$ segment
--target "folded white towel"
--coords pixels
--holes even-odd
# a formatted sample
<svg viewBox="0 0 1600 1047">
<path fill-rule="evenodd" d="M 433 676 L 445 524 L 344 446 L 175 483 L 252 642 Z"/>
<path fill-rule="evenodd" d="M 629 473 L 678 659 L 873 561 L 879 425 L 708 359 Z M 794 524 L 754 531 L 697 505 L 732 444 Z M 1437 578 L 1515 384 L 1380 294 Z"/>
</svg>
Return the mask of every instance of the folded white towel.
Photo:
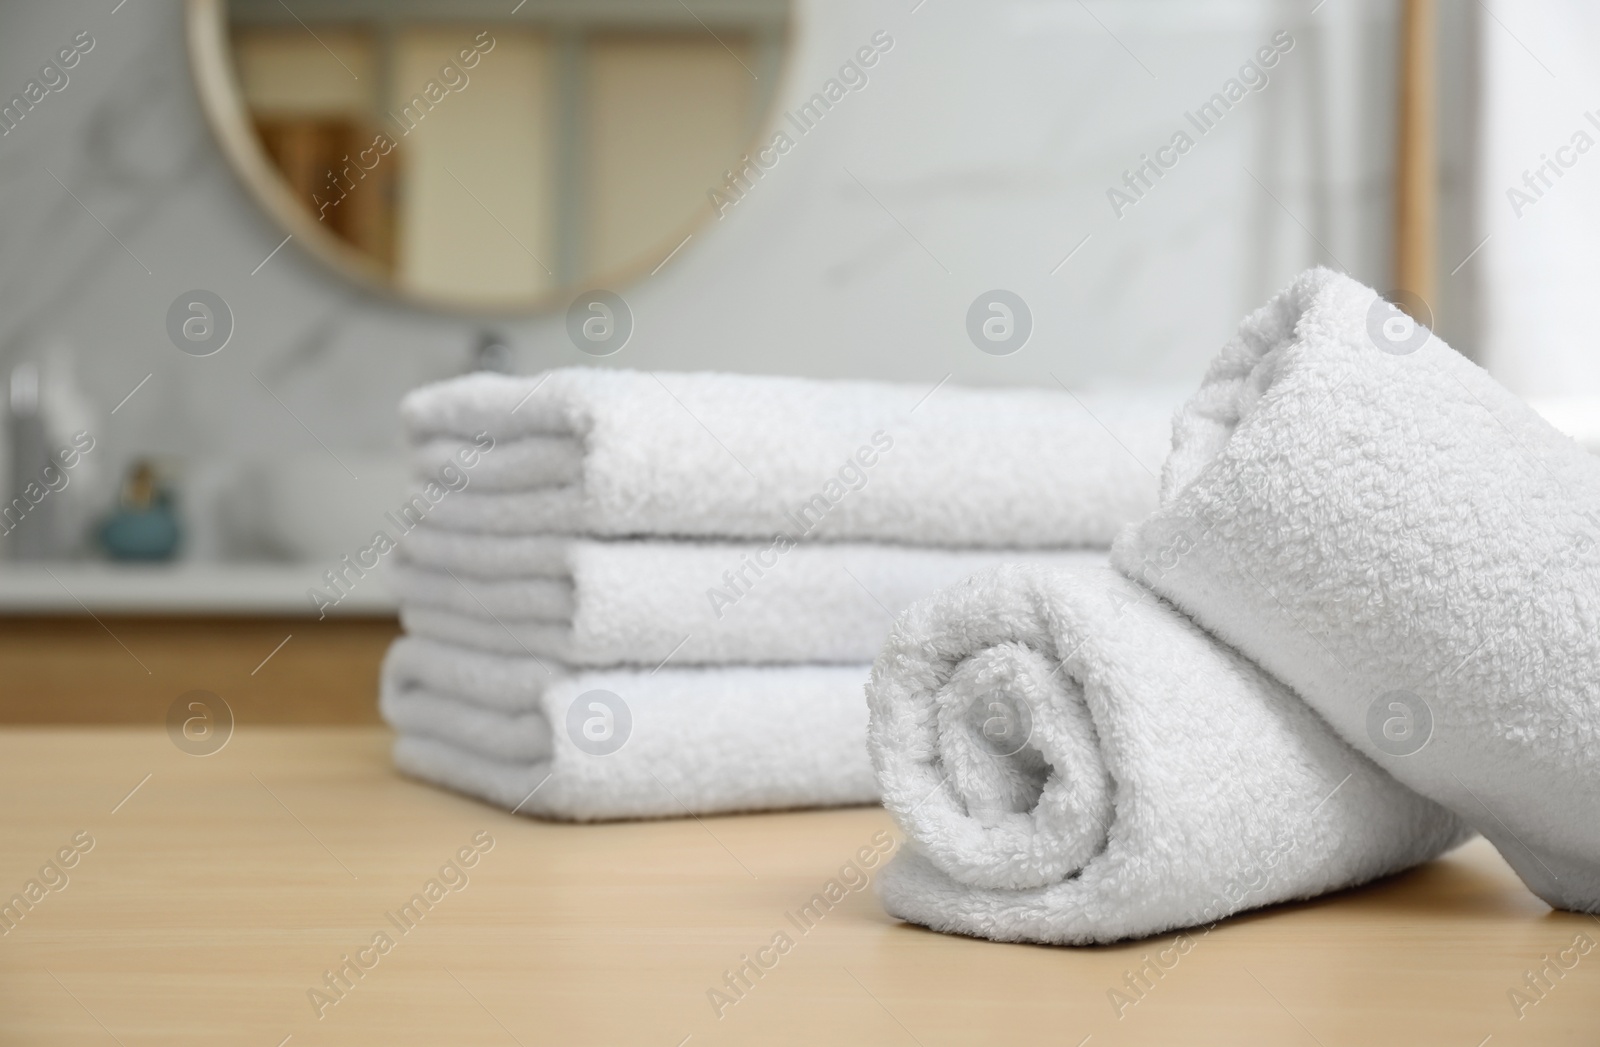
<svg viewBox="0 0 1600 1047">
<path fill-rule="evenodd" d="M 403 736 L 420 737 L 446 743 L 492 761 L 530 764 L 549 760 L 554 752 L 551 723 L 542 708 L 510 713 L 497 710 L 416 684 L 398 685 L 386 679 L 380 691 L 379 707 L 384 720 Z"/>
<path fill-rule="evenodd" d="M 809 543 L 781 552 L 764 543 L 715 543 L 476 535 L 423 526 L 408 535 L 402 547 L 405 559 L 392 574 L 408 631 L 482 649 L 554 659 L 571 666 L 657 665 L 670 658 L 673 664 L 795 662 L 865 664 L 877 655 L 894 616 L 909 604 L 980 569 L 1011 561 L 1057 565 L 1105 561 L 1105 551 L 1032 551 L 950 550 L 850 543 Z"/>
<path fill-rule="evenodd" d="M 1159 394 L 1096 395 L 1024 389 L 990 390 L 717 374 L 656 374 L 607 369 L 564 369 L 533 377 L 474 374 L 412 392 L 401 405 L 422 472 L 433 472 L 479 432 L 493 437 L 493 451 L 474 457 L 467 487 L 432 506 L 430 521 L 459 530 L 515 534 L 555 532 L 604 536 L 663 536 L 901 541 L 913 544 L 997 547 L 1107 545 L 1120 525 L 1146 514 L 1154 505 L 1153 468 L 1165 452 L 1175 399 Z"/>
<path fill-rule="evenodd" d="M 422 690 L 507 714 L 533 713 L 542 709 L 542 700 L 557 672 L 529 659 L 497 656 L 420 637 L 402 636 L 391 645 L 382 665 L 380 695 L 393 690 Z"/>
<path fill-rule="evenodd" d="M 470 484 L 478 491 L 520 491 L 577 484 L 582 480 L 584 459 L 580 442 L 569 436 L 526 435 L 498 441 L 490 453 L 479 455 L 470 470 Z M 473 457 L 466 449 L 472 442 L 460 436 L 423 437 L 412 449 L 412 469 L 419 478 L 434 479 L 447 469 Z M 485 415 L 485 422 L 494 422 L 498 416 Z"/>
<path fill-rule="evenodd" d="M 1412 330 L 1367 288 L 1324 269 L 1308 272 L 1242 325 L 1176 423 L 1174 449 L 1164 471 L 1162 509 L 1119 541 L 1114 562 L 1291 686 L 1349 741 L 1410 787 L 1448 806 L 1490 839 L 1531 888 L 1554 907 L 1600 910 L 1600 528 L 1600 463 L 1425 329 Z"/>
<path fill-rule="evenodd" d="M 936 929 L 1002 940 L 1077 944 L 1114 941 L 1213 921 L 1232 912 L 1359 884 L 1429 859 L 1463 838 L 1462 826 L 1449 812 L 1403 788 L 1340 740 L 1286 689 L 1165 604 L 1108 568 L 1046 569 L 1002 566 L 917 604 L 901 618 L 871 677 L 869 745 L 887 806 L 910 844 L 879 881 L 889 913 Z"/>
<path fill-rule="evenodd" d="M 877 799 L 877 788 L 865 750 L 866 710 L 860 696 L 866 666 L 682 669 L 647 672 L 611 671 L 551 674 L 534 661 L 461 650 L 405 636 L 394 643 L 383 669 L 380 709 L 397 732 L 394 760 L 403 772 L 524 814 L 580 821 L 867 803 Z"/>
</svg>

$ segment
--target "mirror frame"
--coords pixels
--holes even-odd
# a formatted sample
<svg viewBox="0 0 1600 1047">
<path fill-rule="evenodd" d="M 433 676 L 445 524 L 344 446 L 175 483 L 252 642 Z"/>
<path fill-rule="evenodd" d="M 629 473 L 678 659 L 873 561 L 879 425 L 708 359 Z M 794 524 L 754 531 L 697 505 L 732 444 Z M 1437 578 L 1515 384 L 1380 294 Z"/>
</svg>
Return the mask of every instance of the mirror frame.
<svg viewBox="0 0 1600 1047">
<path fill-rule="evenodd" d="M 245 190 L 277 226 L 322 265 L 364 290 L 390 302 L 459 317 L 528 318 L 557 313 L 584 290 L 599 288 L 619 292 L 660 270 L 694 234 L 711 225 L 714 215 L 709 201 L 658 245 L 661 260 L 650 266 L 654 251 L 622 267 L 593 274 L 583 280 L 514 299 L 473 301 L 400 285 L 366 255 L 319 224 L 283 181 L 254 132 L 234 67 L 229 39 L 227 0 L 186 0 L 185 31 L 191 75 L 206 121 L 230 166 Z M 768 112 L 745 143 L 745 155 L 770 140 L 781 114 L 776 108 L 792 73 L 798 30 L 796 4 L 791 2 L 786 13 L 782 56 Z"/>
</svg>

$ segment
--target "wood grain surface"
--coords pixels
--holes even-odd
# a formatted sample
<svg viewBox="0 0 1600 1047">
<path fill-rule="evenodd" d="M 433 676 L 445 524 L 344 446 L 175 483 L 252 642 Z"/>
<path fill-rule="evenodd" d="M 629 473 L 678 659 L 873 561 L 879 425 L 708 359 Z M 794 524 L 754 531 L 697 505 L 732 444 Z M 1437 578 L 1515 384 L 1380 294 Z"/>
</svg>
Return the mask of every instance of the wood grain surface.
<svg viewBox="0 0 1600 1047">
<path fill-rule="evenodd" d="M 877 808 L 591 826 L 530 822 L 396 776 L 387 762 L 388 733 L 380 728 L 243 728 L 209 757 L 184 754 L 157 728 L 13 728 L 0 732 L 0 798 L 4 799 L 0 897 L 43 877 L 57 884 L 18 919 L 0 918 L 0 1043 L 35 1045 L 470 1045 L 951 1044 L 1422 1045 L 1593 1044 L 1600 1040 L 1600 954 L 1569 951 L 1580 936 L 1600 941 L 1600 921 L 1543 907 L 1481 840 L 1421 869 L 1358 891 L 1250 914 L 1199 933 L 1175 962 L 1175 934 L 1126 946 L 1079 949 L 1003 945 L 930 933 L 886 917 L 869 888 L 850 891 L 818 920 L 788 918 L 841 874 L 891 823 Z M 792 943 L 731 1005 L 714 1002 L 729 972 L 782 934 Z M 1127 991 L 1127 973 L 1162 955 L 1170 964 L 1119 1018 L 1110 990 Z M 1532 998 L 1525 973 L 1563 952 L 1573 962 Z M 325 974 L 349 958 L 374 961 L 335 996 Z M 425 913 L 413 900 L 441 880 Z M 73 866 L 44 872 L 66 847 Z M 370 951 L 378 933 L 388 935 L 388 952 Z M 1518 1008 L 1513 989 L 1536 1000 Z"/>
</svg>

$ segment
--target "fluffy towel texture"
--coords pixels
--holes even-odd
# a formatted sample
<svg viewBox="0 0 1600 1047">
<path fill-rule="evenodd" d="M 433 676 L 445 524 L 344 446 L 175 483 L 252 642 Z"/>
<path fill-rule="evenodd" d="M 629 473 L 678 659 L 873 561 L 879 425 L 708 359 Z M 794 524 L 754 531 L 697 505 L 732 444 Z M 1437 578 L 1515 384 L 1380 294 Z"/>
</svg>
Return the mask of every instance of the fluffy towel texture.
<svg viewBox="0 0 1600 1047">
<path fill-rule="evenodd" d="M 574 666 L 657 665 L 670 658 L 673 664 L 795 662 L 866 664 L 876 656 L 896 614 L 913 602 L 978 570 L 1011 561 L 1044 563 L 1105 562 L 1105 551 L 1009 552 L 816 543 L 779 552 L 766 543 L 714 543 L 472 535 L 423 526 L 408 535 L 402 547 L 406 559 L 390 578 L 401 597 L 408 632 L 509 654 L 529 654 Z"/>
<path fill-rule="evenodd" d="M 406 773 L 526 814 L 580 821 L 867 803 L 878 796 L 865 748 L 866 711 L 859 694 L 866 667 L 664 669 L 656 673 L 617 671 L 551 675 L 533 661 L 465 651 L 407 636 L 394 643 L 384 665 L 380 703 L 385 718 L 401 734 L 394 746 L 394 761 Z M 586 725 L 622 744 L 607 755 L 596 755 Z"/>
<path fill-rule="evenodd" d="M 869 745 L 888 806 L 911 844 L 879 881 L 884 904 L 893 915 L 937 929 L 1001 940 L 1080 944 L 1115 941 L 1216 920 L 1233 912 L 1358 884 L 1429 859 L 1463 838 L 1462 826 L 1449 812 L 1401 787 L 1337 737 L 1286 689 L 1161 601 L 1108 568 L 1049 569 L 1005 567 L 979 575 L 916 605 L 898 622 L 869 683 Z"/>
<path fill-rule="evenodd" d="M 1387 310 L 1371 290 L 1327 270 L 1314 270 L 1246 321 L 1177 421 L 1159 513 L 1118 541 L 1114 562 L 1291 686 L 1349 741 L 1405 784 L 1451 808 L 1490 839 L 1531 888 L 1553 906 L 1594 911 L 1600 907 L 1600 501 L 1600 464 L 1446 344 L 1391 317 L 1388 342 L 1381 321 Z"/>
<path fill-rule="evenodd" d="M 415 391 L 401 404 L 421 472 L 432 473 L 476 433 L 488 432 L 496 443 L 470 470 L 471 485 L 434 505 L 429 520 L 444 527 L 481 532 L 773 539 L 775 535 L 933 545 L 1001 547 L 1108 545 L 1120 525 L 1143 516 L 1155 505 L 1155 483 L 1140 459 L 1153 466 L 1165 452 L 1174 400 L 1146 395 L 1095 396 L 1040 390 L 986 390 L 717 374 L 656 374 L 607 369 L 564 369 L 533 377 L 474 374 Z"/>
</svg>

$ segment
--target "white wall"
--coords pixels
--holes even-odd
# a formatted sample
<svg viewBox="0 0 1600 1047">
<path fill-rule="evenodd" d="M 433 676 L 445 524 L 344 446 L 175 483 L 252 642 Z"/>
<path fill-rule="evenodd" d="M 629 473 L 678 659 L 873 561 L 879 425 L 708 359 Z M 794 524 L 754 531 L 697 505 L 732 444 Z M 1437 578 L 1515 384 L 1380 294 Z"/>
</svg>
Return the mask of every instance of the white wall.
<svg viewBox="0 0 1600 1047">
<path fill-rule="evenodd" d="M 1600 279 L 1600 69 L 1594 61 L 1600 41 L 1600 12 L 1590 3 L 1552 0 L 1503 10 L 1497 21 L 1483 15 L 1485 129 L 1480 145 L 1479 225 L 1486 240 L 1472 264 L 1484 286 L 1483 335 L 1485 364 L 1515 391 L 1530 396 L 1600 396 L 1600 337 L 1596 334 L 1593 302 Z"/>
<path fill-rule="evenodd" d="M 805 0 L 781 98 L 785 107 L 813 92 L 880 29 L 894 38 L 864 89 L 847 97 L 723 218 L 700 231 L 660 273 L 622 291 L 637 319 L 632 342 L 604 365 L 906 379 L 931 384 L 947 373 L 974 384 L 1192 382 L 1241 317 L 1308 263 L 1336 264 L 1379 286 L 1386 280 L 1394 5 L 1350 0 L 1321 5 L 1163 0 L 922 4 Z M 103 426 L 114 455 L 161 451 L 220 468 L 242 457 L 319 450 L 313 434 L 335 449 L 380 451 L 398 443 L 392 407 L 405 389 L 461 370 L 481 323 L 410 309 L 361 294 L 289 245 L 260 265 L 283 237 L 245 195 L 210 140 L 187 77 L 179 0 L 133 0 L 113 14 L 104 2 L 10 5 L 0 10 L 0 93 L 17 90 L 52 53 L 85 29 L 96 39 L 69 82 L 0 141 L 0 187 L 9 233 L 0 244 L 0 352 L 7 361 L 57 335 L 79 347 L 84 382 L 103 415 L 148 373 L 152 380 Z M 1297 40 L 1261 92 L 1250 95 L 1120 220 L 1105 192 L 1281 29 Z M 224 352 L 198 360 L 173 348 L 163 318 L 175 295 L 200 286 L 232 304 L 237 330 Z M 1012 357 L 988 357 L 968 341 L 964 314 L 976 294 L 999 286 L 1023 295 L 1036 318 L 1031 342 Z M 524 369 L 595 362 L 568 343 L 560 315 L 491 323 L 514 338 Z"/>
</svg>

